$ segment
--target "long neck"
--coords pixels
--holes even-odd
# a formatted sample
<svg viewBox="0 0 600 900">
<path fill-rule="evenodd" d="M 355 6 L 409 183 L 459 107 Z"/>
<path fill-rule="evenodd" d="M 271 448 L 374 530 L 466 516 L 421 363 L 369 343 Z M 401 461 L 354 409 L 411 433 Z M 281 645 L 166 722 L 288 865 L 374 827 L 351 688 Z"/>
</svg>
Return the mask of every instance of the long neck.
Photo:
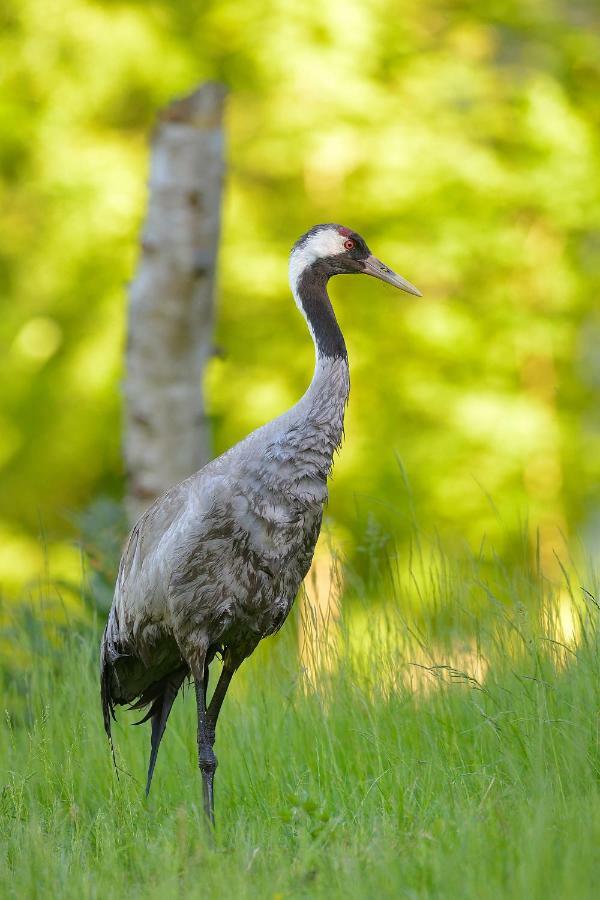
<svg viewBox="0 0 600 900">
<path fill-rule="evenodd" d="M 307 391 L 295 408 L 299 421 L 299 430 L 303 434 L 306 451 L 319 458 L 318 468 L 326 475 L 329 471 L 335 451 L 342 441 L 345 408 L 348 400 L 350 383 L 347 352 L 343 336 L 336 319 L 327 291 L 327 275 L 321 272 L 313 265 L 302 271 L 297 279 L 292 279 L 292 289 L 297 305 L 305 317 L 315 346 L 316 360 L 313 378 Z"/>
<path fill-rule="evenodd" d="M 297 305 L 305 317 L 315 344 L 317 363 L 323 358 L 346 360 L 347 366 L 347 353 L 343 335 L 339 326 L 327 292 L 328 275 L 314 265 L 305 268 L 300 274 L 292 288 Z"/>
</svg>

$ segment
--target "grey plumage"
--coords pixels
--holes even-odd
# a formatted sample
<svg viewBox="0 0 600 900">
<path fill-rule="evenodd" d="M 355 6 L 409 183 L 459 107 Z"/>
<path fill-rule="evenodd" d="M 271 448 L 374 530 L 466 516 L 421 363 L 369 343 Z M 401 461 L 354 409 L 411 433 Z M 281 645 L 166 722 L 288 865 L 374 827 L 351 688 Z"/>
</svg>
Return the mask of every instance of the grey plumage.
<svg viewBox="0 0 600 900">
<path fill-rule="evenodd" d="M 327 278 L 339 272 L 362 272 L 372 257 L 359 235 L 332 224 L 313 229 L 295 245 L 290 262 L 290 277 L 295 300 L 307 319 L 318 353 L 313 381 L 300 401 L 283 415 L 263 426 L 198 472 L 160 496 L 134 526 L 121 560 L 113 602 L 101 646 L 101 687 L 104 722 L 109 739 L 116 705 L 131 704 L 134 709 L 150 708 L 145 718 L 152 722 L 151 755 L 147 786 L 149 791 L 158 749 L 175 696 L 187 675 L 194 677 L 198 712 L 198 756 L 203 778 L 205 811 L 213 819 L 214 733 L 221 704 L 233 673 L 261 639 L 277 631 L 285 621 L 312 560 L 327 496 L 327 478 L 343 433 L 344 414 L 349 392 L 349 372 L 344 343 L 326 292 Z M 223 653 L 223 671 L 211 702 L 207 704 L 208 667 L 217 652 Z"/>
</svg>

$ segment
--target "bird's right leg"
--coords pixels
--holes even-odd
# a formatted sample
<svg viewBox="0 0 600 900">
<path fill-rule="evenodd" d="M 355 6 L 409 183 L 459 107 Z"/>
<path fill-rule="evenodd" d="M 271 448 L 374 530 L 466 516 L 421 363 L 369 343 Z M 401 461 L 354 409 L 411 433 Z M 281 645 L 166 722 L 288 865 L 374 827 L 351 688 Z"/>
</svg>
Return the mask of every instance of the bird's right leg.
<svg viewBox="0 0 600 900">
<path fill-rule="evenodd" d="M 210 824 L 214 826 L 214 774 L 217 767 L 217 760 L 213 751 L 214 731 L 209 728 L 206 705 L 205 666 L 204 658 L 199 665 L 192 668 L 195 684 L 198 725 L 197 737 L 198 757 L 198 764 L 201 772 L 203 784 L 203 800 L 204 812 Z"/>
<path fill-rule="evenodd" d="M 217 721 L 225 696 L 233 675 L 237 667 L 231 655 L 228 651 L 224 656 L 223 667 L 212 697 L 207 709 L 207 722 L 210 734 L 214 743 L 215 732 Z"/>
</svg>

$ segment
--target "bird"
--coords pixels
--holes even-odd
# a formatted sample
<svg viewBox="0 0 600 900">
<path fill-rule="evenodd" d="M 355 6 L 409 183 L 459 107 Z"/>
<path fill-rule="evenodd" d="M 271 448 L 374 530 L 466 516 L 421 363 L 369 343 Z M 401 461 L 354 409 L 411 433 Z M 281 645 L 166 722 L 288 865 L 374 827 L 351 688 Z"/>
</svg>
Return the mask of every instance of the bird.
<svg viewBox="0 0 600 900">
<path fill-rule="evenodd" d="M 191 476 L 167 490 L 143 513 L 132 529 L 121 558 L 113 599 L 101 644 L 100 686 L 104 725 L 115 760 L 111 729 L 117 705 L 146 711 L 139 723 L 150 721 L 152 733 L 145 795 L 149 794 L 159 749 L 173 704 L 186 679 L 194 681 L 197 718 L 197 758 L 202 780 L 203 809 L 207 821 L 214 827 L 215 731 L 222 704 L 234 673 L 262 639 L 277 632 L 285 622 L 311 563 L 329 493 L 327 484 L 336 451 L 340 448 L 350 387 L 348 352 L 327 291 L 328 279 L 339 274 L 367 274 L 417 297 L 420 291 L 374 256 L 357 231 L 331 223 L 313 226 L 294 243 L 289 260 L 289 278 L 292 295 L 307 324 L 316 352 L 313 378 L 301 399 L 289 410 L 253 432 Z M 208 699 L 209 666 L 218 655 L 223 663 L 212 697 Z"/>
</svg>

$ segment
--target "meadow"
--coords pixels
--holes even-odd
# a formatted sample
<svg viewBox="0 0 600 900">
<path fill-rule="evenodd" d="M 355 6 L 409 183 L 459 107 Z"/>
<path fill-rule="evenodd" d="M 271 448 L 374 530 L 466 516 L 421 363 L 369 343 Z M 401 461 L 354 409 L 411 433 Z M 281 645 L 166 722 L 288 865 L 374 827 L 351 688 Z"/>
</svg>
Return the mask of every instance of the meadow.
<svg viewBox="0 0 600 900">
<path fill-rule="evenodd" d="M 217 733 L 216 830 L 212 837 L 202 821 L 200 781 L 196 766 L 193 690 L 177 702 L 161 751 L 149 801 L 143 791 L 149 741 L 147 726 L 129 727 L 135 715 L 121 712 L 115 731 L 119 777 L 114 771 L 100 716 L 98 678 L 99 616 L 71 619 L 63 607 L 61 624 L 51 612 L 4 610 L 2 641 L 11 643 L 13 666 L 3 671 L 0 741 L 0 896 L 5 897 L 242 897 L 583 898 L 596 896 L 600 869 L 600 610 L 597 585 L 591 577 L 563 571 L 562 583 L 552 585 L 529 564 L 507 570 L 494 556 L 448 557 L 440 551 L 433 557 L 391 561 L 380 574 L 376 592 L 348 579 L 342 620 L 311 636 L 311 617 L 300 602 L 280 635 L 265 643 L 241 669 L 226 701 Z M 304 608 L 306 646 L 299 654 L 297 629 Z"/>
</svg>

